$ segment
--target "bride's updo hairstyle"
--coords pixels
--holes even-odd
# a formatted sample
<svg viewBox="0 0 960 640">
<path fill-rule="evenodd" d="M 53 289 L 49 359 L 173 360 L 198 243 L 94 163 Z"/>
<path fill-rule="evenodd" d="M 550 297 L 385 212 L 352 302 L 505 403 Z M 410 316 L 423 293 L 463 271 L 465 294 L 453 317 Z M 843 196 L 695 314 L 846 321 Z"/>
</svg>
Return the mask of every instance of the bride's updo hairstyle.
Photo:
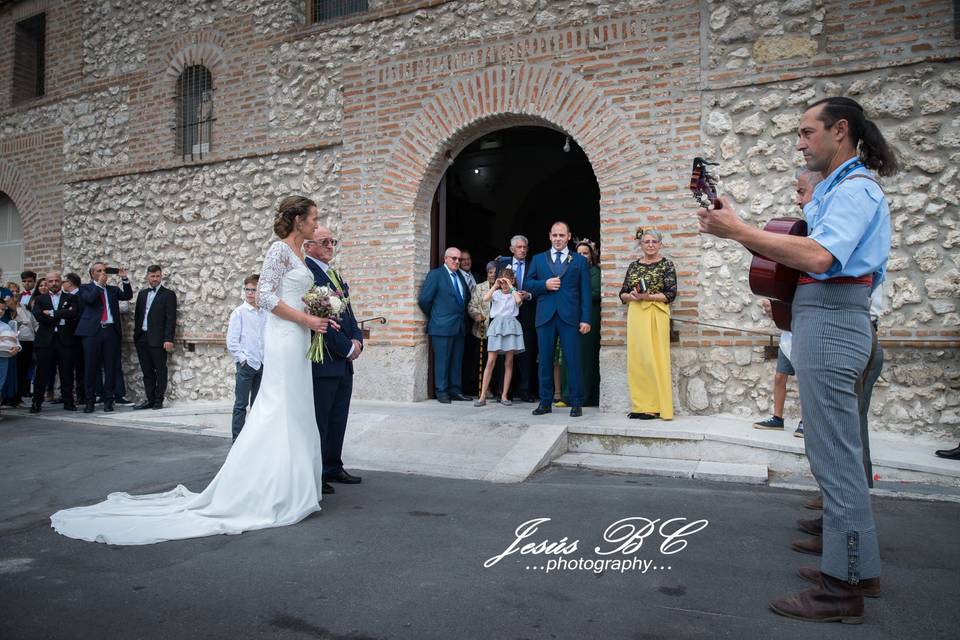
<svg viewBox="0 0 960 640">
<path fill-rule="evenodd" d="M 276 235 L 281 239 L 285 238 L 294 230 L 298 217 L 305 218 L 308 214 L 310 208 L 317 205 L 311 200 L 302 196 L 287 196 L 279 203 L 274 221 L 273 229 Z"/>
</svg>

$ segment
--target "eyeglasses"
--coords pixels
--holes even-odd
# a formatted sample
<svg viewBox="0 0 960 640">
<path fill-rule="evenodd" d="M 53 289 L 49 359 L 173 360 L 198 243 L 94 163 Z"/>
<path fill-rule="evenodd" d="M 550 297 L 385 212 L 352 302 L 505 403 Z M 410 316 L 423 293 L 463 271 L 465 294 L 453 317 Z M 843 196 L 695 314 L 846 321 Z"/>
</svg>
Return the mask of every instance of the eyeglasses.
<svg viewBox="0 0 960 640">
<path fill-rule="evenodd" d="M 258 289 L 254 288 L 248 288 L 244 287 L 243 290 L 246 293 L 256 293 Z"/>
<path fill-rule="evenodd" d="M 334 246 L 334 247 L 338 245 L 338 239 L 327 238 L 315 242 L 322 246 Z"/>
<path fill-rule="evenodd" d="M 460 261 L 461 259 L 460 257 L 446 256 L 445 255 L 445 259 L 448 259 L 454 261 Z"/>
</svg>

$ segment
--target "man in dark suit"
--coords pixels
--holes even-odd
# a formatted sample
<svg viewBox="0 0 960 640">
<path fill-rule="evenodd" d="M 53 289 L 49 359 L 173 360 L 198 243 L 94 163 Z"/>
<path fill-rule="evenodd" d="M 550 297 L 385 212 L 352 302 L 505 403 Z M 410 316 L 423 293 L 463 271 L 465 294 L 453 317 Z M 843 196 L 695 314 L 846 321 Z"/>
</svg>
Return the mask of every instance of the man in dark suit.
<svg viewBox="0 0 960 640">
<path fill-rule="evenodd" d="M 147 268 L 147 280 L 148 288 L 139 291 L 135 307 L 134 326 L 134 341 L 143 377 L 146 399 L 134 406 L 135 410 L 162 408 L 168 380 L 167 355 L 173 351 L 177 317 L 177 298 L 175 293 L 161 284 L 162 270 L 159 265 L 152 265 Z"/>
<path fill-rule="evenodd" d="M 448 404 L 452 400 L 469 401 L 473 399 L 462 393 L 461 380 L 464 339 L 466 332 L 466 311 L 470 296 L 470 291 L 459 269 L 461 253 L 456 247 L 448 247 L 444 254 L 444 264 L 428 273 L 423 285 L 418 301 L 419 306 L 428 319 L 427 332 L 430 337 L 434 354 L 434 374 L 437 401 Z"/>
<path fill-rule="evenodd" d="M 84 386 L 84 363 L 83 352 L 79 338 L 74 335 L 75 340 L 72 349 L 75 391 L 75 395 L 78 402 L 84 401 L 85 397 Z M 63 277 L 62 288 L 63 292 L 72 296 L 76 302 L 78 312 L 77 320 L 82 312 L 82 303 L 79 297 L 79 289 L 82 283 L 80 276 L 76 273 L 70 272 Z M 73 322 L 73 330 L 75 331 L 77 321 Z"/>
<path fill-rule="evenodd" d="M 325 356 L 323 362 L 312 364 L 315 413 L 321 440 L 321 450 L 323 458 L 323 494 L 335 493 L 329 482 L 356 484 L 361 483 L 361 478 L 348 473 L 343 467 L 342 452 L 352 393 L 353 377 L 353 361 L 360 356 L 363 348 L 362 333 L 349 302 L 349 288 L 344 280 L 330 264 L 337 242 L 326 227 L 318 226 L 313 238 L 304 243 L 307 265 L 313 273 L 315 284 L 337 291 L 347 304 L 337 322 L 339 329 L 332 323 L 324 337 Z"/>
<path fill-rule="evenodd" d="M 75 335 L 81 337 L 85 363 L 84 374 L 85 404 L 84 413 L 94 412 L 96 379 L 102 366 L 104 371 L 103 403 L 105 412 L 112 412 L 114 408 L 115 370 L 114 364 L 121 337 L 119 326 L 119 300 L 132 300 L 133 294 L 126 270 L 122 268 L 117 270 L 122 282 L 122 288 L 107 284 L 106 264 L 101 261 L 91 264 L 89 271 L 92 280 L 80 287 L 78 294 L 82 303 L 82 309 Z"/>
<path fill-rule="evenodd" d="M 536 322 L 540 354 L 539 373 L 540 404 L 533 412 L 534 416 L 550 413 L 554 390 L 553 375 L 553 352 L 558 334 L 567 372 L 572 418 L 582 416 L 583 391 L 580 336 L 589 332 L 591 296 L 589 265 L 584 257 L 570 250 L 568 246 L 571 237 L 569 226 L 564 222 L 557 221 L 552 225 L 550 233 L 551 249 L 534 257 L 527 280 L 527 287 L 537 298 Z"/>
<path fill-rule="evenodd" d="M 525 285 L 531 262 L 527 258 L 529 242 L 524 235 L 515 235 L 510 242 L 510 256 L 499 258 L 498 274 L 505 267 L 511 267 L 516 275 L 517 287 L 524 299 L 519 311 L 518 320 L 522 327 L 525 349 L 523 353 L 515 355 L 515 369 L 520 375 L 514 375 L 513 381 L 520 398 L 525 402 L 534 402 L 536 398 L 537 381 L 535 375 L 538 351 L 536 325 L 536 303 L 532 294 Z"/>
<path fill-rule="evenodd" d="M 61 386 L 61 394 L 65 410 L 76 411 L 73 391 L 74 383 L 74 364 L 77 340 L 74 334 L 80 310 L 78 302 L 75 297 L 62 291 L 62 280 L 59 272 L 51 272 L 46 275 L 48 293 L 39 295 L 33 304 L 33 313 L 39 324 L 36 333 L 34 344 L 37 360 L 36 389 L 46 389 L 55 372 L 59 371 Z M 40 413 L 45 395 L 39 391 L 33 395 L 30 413 Z"/>
</svg>

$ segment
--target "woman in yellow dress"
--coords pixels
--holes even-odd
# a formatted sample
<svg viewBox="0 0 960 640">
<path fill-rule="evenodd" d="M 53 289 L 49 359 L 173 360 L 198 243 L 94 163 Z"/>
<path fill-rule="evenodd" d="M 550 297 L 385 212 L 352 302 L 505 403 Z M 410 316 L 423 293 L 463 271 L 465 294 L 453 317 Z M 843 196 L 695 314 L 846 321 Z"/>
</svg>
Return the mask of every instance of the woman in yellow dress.
<svg viewBox="0 0 960 640">
<path fill-rule="evenodd" d="M 643 256 L 629 265 L 620 294 L 621 301 L 628 305 L 627 324 L 627 363 L 631 410 L 628 416 L 635 419 L 672 419 L 673 415 L 671 370 L 670 363 L 670 305 L 677 296 L 676 270 L 672 262 L 661 255 L 662 237 L 657 230 L 639 228 L 636 234 Z"/>
</svg>

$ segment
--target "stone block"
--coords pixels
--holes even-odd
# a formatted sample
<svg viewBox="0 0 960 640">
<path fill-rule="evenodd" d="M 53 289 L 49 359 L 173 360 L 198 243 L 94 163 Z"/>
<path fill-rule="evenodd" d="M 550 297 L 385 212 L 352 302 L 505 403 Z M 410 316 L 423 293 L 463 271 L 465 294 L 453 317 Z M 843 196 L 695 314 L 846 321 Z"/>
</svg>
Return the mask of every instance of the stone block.
<svg viewBox="0 0 960 640">
<path fill-rule="evenodd" d="M 799 35 L 785 35 L 773 37 L 761 37 L 753 45 L 753 59 L 761 63 L 767 63 L 801 57 L 814 57 L 818 51 L 818 45 L 817 40 L 811 37 Z"/>
</svg>

